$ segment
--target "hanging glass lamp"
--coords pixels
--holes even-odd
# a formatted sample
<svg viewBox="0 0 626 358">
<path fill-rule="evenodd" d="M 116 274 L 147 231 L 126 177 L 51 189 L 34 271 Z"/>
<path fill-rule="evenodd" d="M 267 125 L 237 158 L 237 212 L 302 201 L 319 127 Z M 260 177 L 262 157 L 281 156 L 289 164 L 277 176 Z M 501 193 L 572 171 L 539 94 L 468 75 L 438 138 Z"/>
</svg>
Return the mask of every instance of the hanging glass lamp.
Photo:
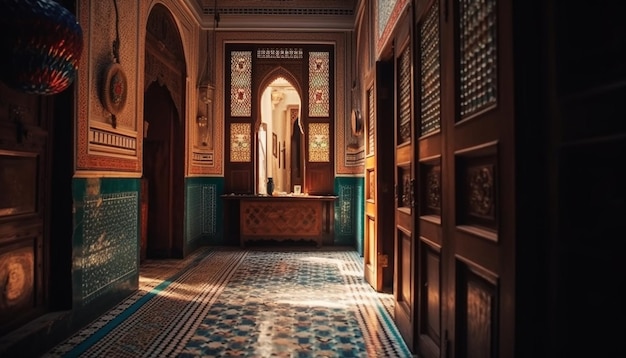
<svg viewBox="0 0 626 358">
<path fill-rule="evenodd" d="M 66 89 L 74 80 L 83 46 L 83 39 L 82 30 L 75 17 L 71 12 L 53 0 L 1 0 L 0 5 L 0 44 L 3 50 L 0 56 L 0 80 L 13 89 L 31 94 L 50 95 L 58 93 Z"/>
</svg>

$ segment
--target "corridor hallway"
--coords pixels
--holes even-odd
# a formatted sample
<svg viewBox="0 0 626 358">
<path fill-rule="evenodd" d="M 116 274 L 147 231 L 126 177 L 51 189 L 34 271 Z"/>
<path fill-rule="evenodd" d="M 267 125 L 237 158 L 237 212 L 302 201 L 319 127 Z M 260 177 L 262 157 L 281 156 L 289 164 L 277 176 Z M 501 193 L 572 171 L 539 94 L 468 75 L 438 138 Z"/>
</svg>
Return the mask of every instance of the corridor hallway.
<svg viewBox="0 0 626 358">
<path fill-rule="evenodd" d="M 340 357 L 412 357 L 393 323 L 393 295 L 376 293 L 363 278 L 363 259 L 353 248 L 333 247 L 252 247 L 246 249 L 219 247 L 202 248 L 183 260 L 149 260 L 140 267 L 139 290 L 68 339 L 47 352 L 44 357 Z"/>
</svg>

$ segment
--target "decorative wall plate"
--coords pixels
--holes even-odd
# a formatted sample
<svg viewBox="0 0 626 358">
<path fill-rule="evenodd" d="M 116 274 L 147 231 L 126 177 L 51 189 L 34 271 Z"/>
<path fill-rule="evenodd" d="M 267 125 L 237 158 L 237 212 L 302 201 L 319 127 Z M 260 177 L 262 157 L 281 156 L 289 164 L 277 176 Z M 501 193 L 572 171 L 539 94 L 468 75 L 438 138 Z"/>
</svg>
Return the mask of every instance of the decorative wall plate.
<svg viewBox="0 0 626 358">
<path fill-rule="evenodd" d="M 102 100 L 104 108 L 114 115 L 119 114 L 123 109 L 126 103 L 128 89 L 127 86 L 127 79 L 122 67 L 119 63 L 112 63 L 106 70 L 105 72 L 102 90 Z"/>
</svg>

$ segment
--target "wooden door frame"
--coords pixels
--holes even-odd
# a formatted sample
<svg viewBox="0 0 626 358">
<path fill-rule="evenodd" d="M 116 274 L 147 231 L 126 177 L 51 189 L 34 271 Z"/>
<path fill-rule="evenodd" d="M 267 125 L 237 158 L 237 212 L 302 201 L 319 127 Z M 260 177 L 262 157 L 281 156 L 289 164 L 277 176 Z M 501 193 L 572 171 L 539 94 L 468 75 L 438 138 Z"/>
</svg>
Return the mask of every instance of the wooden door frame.
<svg viewBox="0 0 626 358">
<path fill-rule="evenodd" d="M 486 39 L 484 47 L 495 46 L 495 50 L 484 56 L 483 65 L 489 55 L 494 67 L 496 94 L 465 114 L 461 115 L 460 52 L 460 13 L 455 0 L 445 0 L 441 32 L 442 80 L 442 131 L 443 137 L 442 184 L 443 267 L 442 300 L 444 304 L 442 318 L 442 356 L 460 356 L 470 343 L 476 343 L 469 332 L 471 316 L 482 312 L 482 328 L 489 327 L 490 332 L 482 332 L 485 341 L 492 339 L 481 348 L 496 356 L 509 357 L 515 355 L 515 284 L 516 280 L 515 233 L 516 228 L 514 127 L 515 119 L 513 64 L 512 0 L 499 1 L 492 7 L 496 36 Z M 489 185 L 492 213 L 481 223 L 469 206 L 470 196 L 468 188 L 476 183 L 474 173 L 478 170 L 490 171 L 492 180 Z M 471 311 L 470 302 L 480 296 L 480 302 L 473 302 L 475 310 Z M 477 93 L 486 93 L 484 89 Z"/>
<path fill-rule="evenodd" d="M 415 75 L 413 69 L 415 61 L 415 52 L 412 34 L 412 15 L 407 15 L 400 23 L 396 37 L 393 56 L 394 66 L 394 101 L 395 105 L 394 118 L 394 196 L 394 254 L 395 258 L 394 277 L 395 321 L 410 350 L 414 352 L 416 345 L 416 324 L 418 316 L 418 301 L 417 278 L 419 273 L 418 268 L 418 250 L 417 209 L 414 204 L 417 196 L 417 170 L 415 161 L 417 142 L 415 107 Z M 401 62 L 404 51 L 408 51 L 410 73 L 408 74 L 409 86 L 409 142 L 399 143 L 401 139 L 399 122 L 403 109 L 401 105 L 401 75 Z M 410 180 L 405 184 L 399 176 L 401 170 L 408 173 Z M 409 194 L 408 207 L 403 202 L 402 197 L 407 190 Z"/>
<path fill-rule="evenodd" d="M 374 156 L 366 158 L 366 182 L 372 199 L 366 200 L 365 222 L 368 226 L 373 219 L 374 231 L 373 236 L 369 225 L 366 229 L 366 242 L 364 246 L 364 254 L 365 278 L 375 290 L 380 292 L 393 290 L 394 264 L 394 215 L 389 213 L 394 213 L 394 146 L 389 144 L 394 142 L 394 126 L 388 123 L 394 115 L 394 84 L 393 77 L 394 65 L 393 59 L 376 62 L 375 99 L 374 119 L 375 131 L 375 140 Z M 369 173 L 369 168 L 373 168 L 373 173 Z M 372 189 L 372 179 L 375 184 Z M 369 176 L 373 175 L 373 179 Z"/>
</svg>

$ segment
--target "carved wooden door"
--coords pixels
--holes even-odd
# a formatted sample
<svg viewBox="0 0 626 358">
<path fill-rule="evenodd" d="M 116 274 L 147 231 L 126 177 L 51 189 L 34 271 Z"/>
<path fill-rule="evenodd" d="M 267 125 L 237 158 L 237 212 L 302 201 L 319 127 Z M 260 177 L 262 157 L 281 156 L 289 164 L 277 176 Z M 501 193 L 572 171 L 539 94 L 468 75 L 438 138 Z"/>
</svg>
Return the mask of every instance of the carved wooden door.
<svg viewBox="0 0 626 358">
<path fill-rule="evenodd" d="M 49 205 L 45 205 L 49 195 L 45 179 L 49 172 L 49 158 L 47 154 L 49 143 L 47 124 L 50 114 L 47 98 L 41 96 L 24 94 L 10 89 L 0 82 L 0 336 L 44 312 L 46 308 L 46 298 L 44 269 L 48 266 L 45 251 L 47 229 L 46 220 L 49 214 Z"/>
<path fill-rule="evenodd" d="M 443 152 L 441 122 L 441 84 L 440 5 L 438 0 L 431 0 L 424 6 L 417 7 L 416 14 L 415 40 L 416 86 L 415 98 L 416 102 L 415 117 L 417 150 L 415 163 L 418 179 L 416 214 L 416 223 L 418 260 L 416 259 L 418 307 L 417 314 L 419 318 L 415 326 L 415 341 L 421 355 L 428 357 L 441 357 L 442 324 L 441 320 L 444 307 L 442 303 L 442 250 L 444 243 L 442 224 L 442 158 Z"/>
<path fill-rule="evenodd" d="M 431 122 L 429 110 L 434 102 L 430 96 L 440 92 L 441 131 L 431 137 L 422 136 L 419 148 L 420 173 L 425 179 L 420 186 L 422 211 L 419 219 L 420 257 L 418 270 L 420 279 L 419 335 L 424 356 L 463 357 L 514 357 L 515 317 L 515 182 L 514 121 L 511 0 L 443 0 L 439 6 L 434 2 L 418 15 L 420 27 L 421 124 L 426 132 Z M 431 67 L 437 56 L 430 51 L 435 47 L 437 17 L 440 24 L 441 89 L 432 88 Z M 438 201 L 442 206 L 438 218 Z"/>
<path fill-rule="evenodd" d="M 364 259 L 364 277 L 376 291 L 390 290 L 393 284 L 393 216 L 389 213 L 393 211 L 393 144 L 393 124 L 393 94 L 393 59 L 376 63 L 376 77 L 375 82 L 367 91 L 367 151 L 365 163 L 365 226 Z"/>
<path fill-rule="evenodd" d="M 395 241 L 394 309 L 396 325 L 410 349 L 414 350 L 414 334 L 416 318 L 415 305 L 416 301 L 415 286 L 415 273 L 416 247 L 414 222 L 415 218 L 415 165 L 414 160 L 415 146 L 413 106 L 413 94 L 412 48 L 408 31 L 404 31 L 398 38 L 395 56 L 395 99 L 396 103 L 395 118 L 395 166 L 394 170 L 395 178 L 395 223 L 394 227 Z"/>
</svg>

